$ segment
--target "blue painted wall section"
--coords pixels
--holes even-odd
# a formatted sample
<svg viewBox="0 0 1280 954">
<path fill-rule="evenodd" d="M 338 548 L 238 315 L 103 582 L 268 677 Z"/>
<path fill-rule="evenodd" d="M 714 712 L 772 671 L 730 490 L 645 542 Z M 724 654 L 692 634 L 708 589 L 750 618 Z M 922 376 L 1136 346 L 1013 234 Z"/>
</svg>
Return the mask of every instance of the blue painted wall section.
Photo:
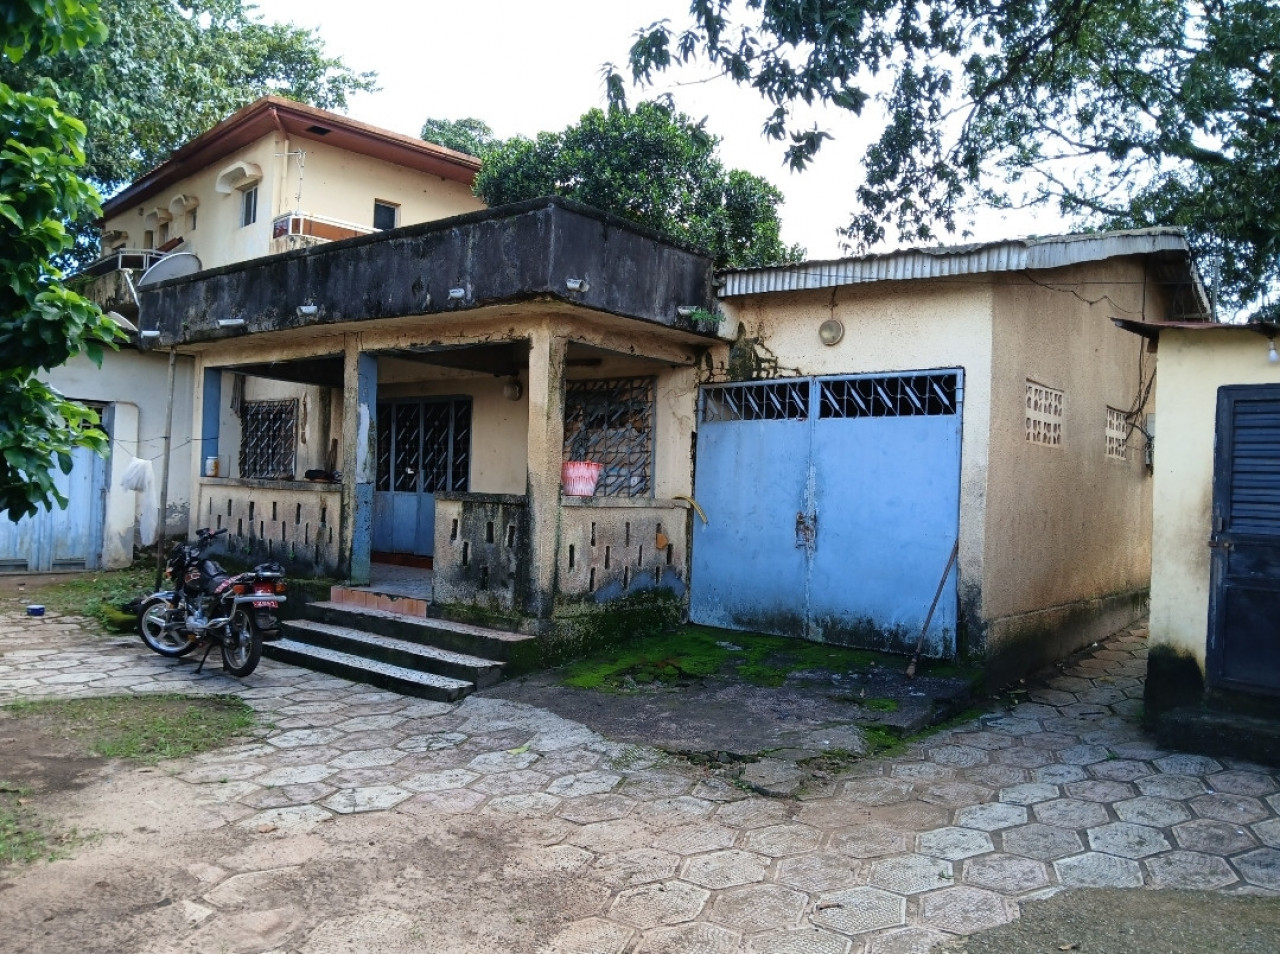
<svg viewBox="0 0 1280 954">
<path fill-rule="evenodd" d="M 205 368 L 203 376 L 203 397 L 201 431 L 201 442 L 199 452 L 201 463 L 206 458 L 219 456 L 219 420 L 221 401 L 222 368 Z"/>
<path fill-rule="evenodd" d="M 355 510 L 353 527 L 350 577 L 353 582 L 369 581 L 372 541 L 374 480 L 376 475 L 376 416 L 377 360 L 375 355 L 361 352 L 357 357 L 357 411 L 359 418 L 357 433 L 356 473 L 344 476 L 344 480 L 354 480 Z"/>
</svg>

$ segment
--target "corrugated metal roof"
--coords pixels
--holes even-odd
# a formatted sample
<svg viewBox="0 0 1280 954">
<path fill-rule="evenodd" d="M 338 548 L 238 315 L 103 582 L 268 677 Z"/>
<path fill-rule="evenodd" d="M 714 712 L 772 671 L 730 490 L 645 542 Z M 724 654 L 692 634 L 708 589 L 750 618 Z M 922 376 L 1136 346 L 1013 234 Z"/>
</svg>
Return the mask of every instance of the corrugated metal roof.
<svg viewBox="0 0 1280 954">
<path fill-rule="evenodd" d="M 1149 229 L 1013 239 L 987 243 L 902 250 L 854 258 L 806 262 L 794 265 L 721 272 L 720 297 L 821 289 L 868 282 L 931 279 L 1033 269 L 1050 269 L 1120 256 L 1171 253 L 1185 255 L 1190 269 L 1190 251 L 1183 230 L 1171 228 Z"/>
</svg>

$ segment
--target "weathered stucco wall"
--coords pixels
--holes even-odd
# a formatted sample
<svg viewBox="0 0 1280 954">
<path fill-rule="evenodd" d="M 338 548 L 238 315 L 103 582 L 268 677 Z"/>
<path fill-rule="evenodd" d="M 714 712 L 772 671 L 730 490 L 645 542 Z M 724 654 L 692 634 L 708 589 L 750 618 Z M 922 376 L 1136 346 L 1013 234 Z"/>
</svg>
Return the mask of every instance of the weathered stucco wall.
<svg viewBox="0 0 1280 954">
<path fill-rule="evenodd" d="M 985 283 L 941 280 L 929 283 L 883 283 L 844 287 L 831 291 L 769 295 L 724 301 L 724 309 L 731 321 L 742 325 L 747 339 L 758 339 L 757 353 L 769 362 L 762 376 L 821 375 L 886 372 L 958 367 L 964 370 L 964 396 L 962 430 L 959 584 L 962 617 L 971 628 L 979 623 L 981 582 L 984 578 L 986 491 L 990 405 L 992 289 Z M 833 346 L 823 346 L 818 337 L 818 325 L 834 316 L 845 326 L 844 340 Z M 725 348 L 715 350 L 716 372 L 726 374 L 729 355 Z"/>
<path fill-rule="evenodd" d="M 1107 407 L 1127 412 L 1136 406 L 1156 364 L 1140 339 L 1115 327 L 1109 318 L 1160 317 L 1163 306 L 1156 288 L 1146 286 L 1143 264 L 1137 259 L 1115 260 L 1025 276 L 1010 274 L 995 278 L 994 336 L 983 615 L 988 621 L 988 655 L 1012 657 L 1012 670 L 1057 658 L 1129 621 L 1141 612 L 1141 594 L 1147 587 L 1150 563 L 1151 485 L 1144 462 L 1145 441 L 1136 429 L 1129 436 L 1126 461 L 1107 457 Z M 1060 445 L 1051 446 L 1030 442 L 1026 433 L 1027 380 L 1064 392 Z M 1154 389 L 1148 396 L 1145 412 L 1154 412 Z"/>
<path fill-rule="evenodd" d="M 1267 363 L 1267 341 L 1253 331 L 1216 328 L 1197 331 L 1165 329 L 1160 332 L 1158 362 L 1161 397 L 1157 428 L 1153 513 L 1150 631 L 1151 641 L 1190 653 L 1204 668 L 1210 583 L 1210 547 L 1215 430 L 1218 388 L 1238 384 L 1280 384 L 1280 366 Z"/>
<path fill-rule="evenodd" d="M 157 483 L 161 477 L 165 423 L 168 404 L 168 353 L 125 350 L 105 353 L 101 368 L 82 355 L 45 374 L 42 378 L 72 399 L 118 406 L 116 419 L 117 432 L 112 434 L 112 458 L 109 470 L 105 513 L 104 556 L 108 566 L 126 566 L 131 559 L 141 495 L 118 486 L 124 468 L 134 456 L 152 461 Z M 195 446 L 191 439 L 193 360 L 180 354 L 175 365 L 174 408 L 167 523 L 171 533 L 184 533 L 192 494 L 191 461 Z"/>
</svg>

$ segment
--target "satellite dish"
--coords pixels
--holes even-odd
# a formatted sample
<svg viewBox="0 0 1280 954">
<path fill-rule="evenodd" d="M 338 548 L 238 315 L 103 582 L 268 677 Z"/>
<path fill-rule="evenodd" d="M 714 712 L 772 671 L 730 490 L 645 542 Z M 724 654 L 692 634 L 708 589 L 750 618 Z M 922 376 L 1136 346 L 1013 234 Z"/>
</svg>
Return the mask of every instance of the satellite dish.
<svg viewBox="0 0 1280 954">
<path fill-rule="evenodd" d="M 200 271 L 202 267 L 200 260 L 193 252 L 177 252 L 166 255 L 146 270 L 136 283 L 137 289 L 171 279 L 188 276 Z"/>
</svg>

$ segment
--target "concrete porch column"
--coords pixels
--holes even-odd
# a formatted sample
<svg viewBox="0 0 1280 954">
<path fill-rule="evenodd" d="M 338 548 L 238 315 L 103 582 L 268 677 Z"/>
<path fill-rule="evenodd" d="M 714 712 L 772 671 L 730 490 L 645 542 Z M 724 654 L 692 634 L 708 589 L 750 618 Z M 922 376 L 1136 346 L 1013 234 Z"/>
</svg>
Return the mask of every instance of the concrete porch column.
<svg viewBox="0 0 1280 954">
<path fill-rule="evenodd" d="M 361 351 L 359 335 L 349 334 L 345 336 L 344 359 L 343 441 L 340 525 L 340 571 L 353 584 L 369 583 L 372 546 L 372 520 L 374 483 L 376 475 L 376 413 L 377 363 L 374 355 Z"/>
<path fill-rule="evenodd" d="M 547 618 L 553 613 L 556 584 L 560 510 L 560 475 L 563 452 L 565 384 L 564 379 L 567 339 L 557 334 L 554 328 L 543 325 L 530 334 L 527 464 L 528 532 L 527 611 L 537 618 Z"/>
</svg>

